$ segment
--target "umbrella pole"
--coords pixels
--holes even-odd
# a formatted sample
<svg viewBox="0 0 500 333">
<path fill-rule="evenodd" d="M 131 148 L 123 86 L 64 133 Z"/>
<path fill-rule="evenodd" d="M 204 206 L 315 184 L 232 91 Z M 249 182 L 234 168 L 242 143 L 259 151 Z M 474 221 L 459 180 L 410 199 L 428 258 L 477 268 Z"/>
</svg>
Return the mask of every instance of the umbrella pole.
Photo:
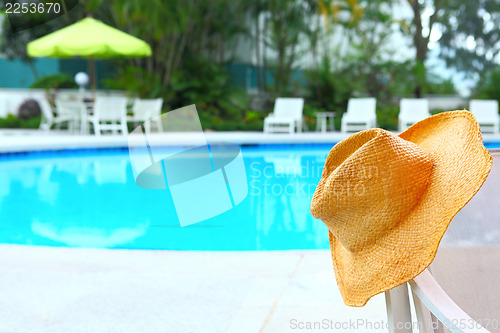
<svg viewBox="0 0 500 333">
<path fill-rule="evenodd" d="M 89 73 L 91 84 L 91 99 L 94 100 L 95 100 L 96 85 L 95 68 L 95 61 L 93 56 L 90 56 L 89 59 Z"/>
</svg>

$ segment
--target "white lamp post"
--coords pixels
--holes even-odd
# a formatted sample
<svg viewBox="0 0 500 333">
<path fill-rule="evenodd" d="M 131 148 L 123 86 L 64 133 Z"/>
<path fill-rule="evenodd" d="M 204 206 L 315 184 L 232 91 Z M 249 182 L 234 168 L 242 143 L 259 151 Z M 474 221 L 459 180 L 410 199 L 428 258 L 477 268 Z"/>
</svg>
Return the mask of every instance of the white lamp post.
<svg viewBox="0 0 500 333">
<path fill-rule="evenodd" d="M 76 84 L 79 86 L 79 91 L 82 98 L 83 99 L 85 91 L 85 87 L 89 82 L 89 76 L 84 72 L 80 72 L 76 74 L 74 79 L 75 79 Z"/>
</svg>

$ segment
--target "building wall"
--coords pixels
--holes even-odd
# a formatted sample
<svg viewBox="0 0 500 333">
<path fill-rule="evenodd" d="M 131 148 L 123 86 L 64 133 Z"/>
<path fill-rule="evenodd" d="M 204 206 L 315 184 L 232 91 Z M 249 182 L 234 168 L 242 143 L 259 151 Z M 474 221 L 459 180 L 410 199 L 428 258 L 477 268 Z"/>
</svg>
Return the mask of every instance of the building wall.
<svg viewBox="0 0 500 333">
<path fill-rule="evenodd" d="M 258 67 L 254 65 L 250 64 L 240 63 L 235 63 L 228 66 L 228 69 L 231 81 L 236 85 L 245 89 L 249 93 L 256 92 L 259 90 L 257 78 L 257 71 Z M 303 69 L 298 68 L 292 70 L 290 81 L 290 85 L 293 86 L 298 84 L 301 85 L 305 85 L 307 81 L 305 74 Z M 272 87 L 275 83 L 274 82 L 274 75 L 272 69 L 267 69 L 265 72 L 266 79 L 266 83 L 268 87 Z"/>
</svg>

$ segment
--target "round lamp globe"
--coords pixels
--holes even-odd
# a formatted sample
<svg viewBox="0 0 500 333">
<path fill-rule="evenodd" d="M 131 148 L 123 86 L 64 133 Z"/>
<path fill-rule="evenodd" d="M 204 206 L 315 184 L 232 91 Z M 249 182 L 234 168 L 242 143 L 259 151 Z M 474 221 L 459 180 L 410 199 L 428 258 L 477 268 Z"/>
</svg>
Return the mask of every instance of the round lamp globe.
<svg viewBox="0 0 500 333">
<path fill-rule="evenodd" d="M 81 87 L 87 85 L 89 82 L 89 76 L 84 72 L 80 72 L 76 74 L 74 79 L 75 79 L 76 84 L 80 86 Z"/>
</svg>

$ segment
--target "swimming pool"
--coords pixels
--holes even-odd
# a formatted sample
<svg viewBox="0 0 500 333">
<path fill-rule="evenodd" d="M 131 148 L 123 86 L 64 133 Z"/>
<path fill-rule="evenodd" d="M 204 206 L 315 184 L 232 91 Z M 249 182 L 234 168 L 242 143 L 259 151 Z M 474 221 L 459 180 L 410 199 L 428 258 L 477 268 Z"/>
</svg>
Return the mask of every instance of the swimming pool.
<svg viewBox="0 0 500 333">
<path fill-rule="evenodd" d="M 149 190 L 140 188 L 135 184 L 127 149 L 113 149 L 58 151 L 12 155 L 0 155 L 0 243 L 80 247 L 147 249 L 193 250 L 259 250 L 328 249 L 328 236 L 326 227 L 319 221 L 314 219 L 309 212 L 310 201 L 321 175 L 322 167 L 332 144 L 315 144 L 311 145 L 271 145 L 243 146 L 242 151 L 248 183 L 248 194 L 244 201 L 229 211 L 202 222 L 181 228 L 169 190 Z"/>
</svg>

